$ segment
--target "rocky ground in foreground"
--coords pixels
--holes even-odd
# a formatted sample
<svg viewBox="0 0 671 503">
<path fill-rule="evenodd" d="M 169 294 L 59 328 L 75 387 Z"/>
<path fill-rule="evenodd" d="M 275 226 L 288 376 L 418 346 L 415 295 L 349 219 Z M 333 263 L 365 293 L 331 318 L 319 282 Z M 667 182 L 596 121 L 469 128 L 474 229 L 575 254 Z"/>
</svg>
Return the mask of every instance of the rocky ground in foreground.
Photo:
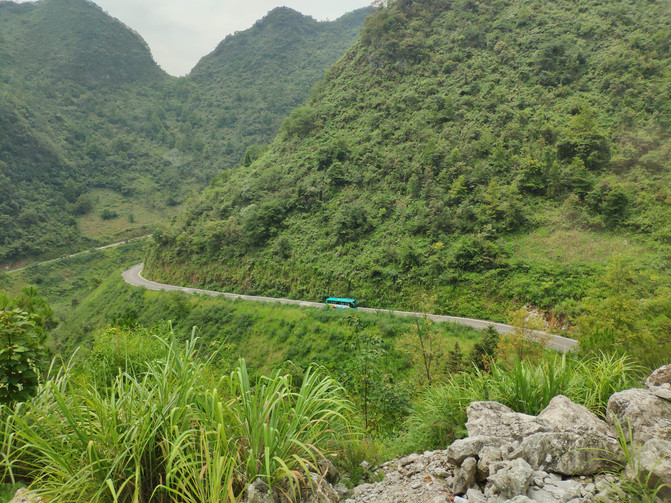
<svg viewBox="0 0 671 503">
<path fill-rule="evenodd" d="M 496 402 L 472 402 L 467 411 L 467 438 L 456 441 L 445 450 L 413 454 L 387 462 L 378 469 L 385 475 L 381 482 L 361 484 L 350 491 L 340 482 L 332 464 L 320 464 L 321 475 L 311 473 L 312 489 L 300 499 L 309 503 L 422 503 L 470 502 L 481 503 L 575 503 L 629 501 L 622 488 L 623 481 L 638 479 L 652 487 L 661 487 L 656 495 L 656 502 L 671 502 L 671 364 L 661 367 L 648 377 L 645 388 L 627 390 L 613 394 L 608 403 L 606 421 L 564 396 L 556 396 L 537 417 L 518 413 Z M 278 503 L 269 493 L 264 482 L 258 480 L 248 487 L 243 501 L 247 503 Z M 634 467 L 624 456 L 617 433 L 623 424 Z M 35 503 L 42 501 L 21 489 L 11 503 Z"/>
<path fill-rule="evenodd" d="M 474 402 L 468 407 L 467 438 L 455 442 L 446 450 L 414 454 L 388 462 L 381 467 L 385 475 L 381 482 L 359 485 L 348 496 L 347 503 L 418 503 L 469 502 L 562 503 L 628 501 L 621 488 L 621 480 L 636 477 L 622 452 L 617 435 L 618 425 L 624 425 L 625 434 L 629 436 L 627 424 L 631 427 L 631 447 L 640 475 L 649 476 L 650 486 L 667 485 L 656 494 L 659 501 L 671 501 L 671 364 L 655 371 L 647 380 L 645 389 L 632 389 L 613 394 L 608 402 L 607 421 L 603 421 L 584 407 L 563 396 L 556 396 L 538 416 L 521 415 L 496 402 Z"/>
</svg>

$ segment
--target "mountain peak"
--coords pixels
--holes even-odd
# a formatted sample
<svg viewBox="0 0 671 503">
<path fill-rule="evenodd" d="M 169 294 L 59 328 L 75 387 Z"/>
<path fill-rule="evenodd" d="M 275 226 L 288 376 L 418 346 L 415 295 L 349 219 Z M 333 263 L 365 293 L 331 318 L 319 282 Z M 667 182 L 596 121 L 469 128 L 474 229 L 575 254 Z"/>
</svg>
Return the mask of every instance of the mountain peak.
<svg viewBox="0 0 671 503">
<path fill-rule="evenodd" d="M 154 80 L 165 76 L 153 59 L 148 46 L 141 36 L 118 20 L 108 15 L 96 4 L 88 0 L 43 0 L 33 4 L 0 4 L 5 14 L 0 24 L 8 39 L 13 40 L 13 53 L 20 56 L 14 58 L 17 71 L 40 75 L 60 81 L 67 80 L 89 85 Z"/>
</svg>

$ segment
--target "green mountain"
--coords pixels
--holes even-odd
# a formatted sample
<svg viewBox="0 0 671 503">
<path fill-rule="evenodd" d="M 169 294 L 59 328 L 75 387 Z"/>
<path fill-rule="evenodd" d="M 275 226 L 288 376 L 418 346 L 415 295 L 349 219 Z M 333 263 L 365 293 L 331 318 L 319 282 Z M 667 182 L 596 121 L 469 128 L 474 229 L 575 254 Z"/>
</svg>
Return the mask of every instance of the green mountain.
<svg viewBox="0 0 671 503">
<path fill-rule="evenodd" d="M 155 279 L 220 286 L 232 290 L 317 299 L 330 295 L 353 296 L 373 306 L 409 307 L 423 304 L 433 311 L 503 319 L 511 307 L 526 304 L 550 312 L 561 319 L 597 315 L 610 291 L 625 292 L 609 272 L 620 267 L 632 301 L 649 300 L 642 309 L 671 334 L 671 298 L 668 277 L 671 237 L 670 113 L 671 101 L 669 3 L 636 0 L 611 2 L 471 1 L 397 0 L 367 19 L 359 42 L 330 70 L 307 103 L 293 111 L 268 151 L 254 163 L 221 174 L 156 240 L 144 270 Z M 592 298 L 593 310 L 579 303 Z M 619 333 L 620 320 L 607 330 Z"/>
<path fill-rule="evenodd" d="M 46 0 L 35 3 L 0 2 L 0 231 L 0 263 L 32 255 L 53 254 L 101 240 L 148 232 L 149 227 L 174 212 L 191 191 L 201 189 L 219 171 L 239 163 L 248 145 L 270 141 L 287 111 L 307 97 L 310 88 L 329 65 L 336 61 L 355 39 L 366 13 L 365 9 L 330 23 L 320 23 L 287 9 L 277 9 L 251 29 L 227 38 L 217 50 L 201 62 L 191 76 L 179 79 L 168 76 L 157 66 L 142 38 L 87 0 Z M 252 101 L 246 93 L 253 87 L 235 75 L 257 76 L 253 89 L 258 96 Z M 281 67 L 275 60 L 292 61 Z"/>
<path fill-rule="evenodd" d="M 320 22 L 285 7 L 273 10 L 251 28 L 227 37 L 213 52 L 202 59 L 188 76 L 191 91 L 189 106 L 197 115 L 200 126 L 200 140 L 209 157 L 228 167 L 238 164 L 249 146 L 265 144 L 276 134 L 282 121 L 291 110 L 305 101 L 312 86 L 323 77 L 324 70 L 340 58 L 355 41 L 370 9 L 361 9 L 345 15 L 333 22 Z M 257 154 L 259 147 L 253 147 L 248 154 L 247 162 Z"/>
<path fill-rule="evenodd" d="M 41 2 L 17 4 L 6 2 L 0 3 L 0 21 L 5 39 L 11 41 L 7 46 L 10 65 L 3 66 L 3 78 L 24 79 L 31 82 L 44 81 L 71 81 L 78 84 L 91 85 L 106 83 L 122 84 L 127 83 L 150 83 L 162 80 L 165 76 L 152 59 L 149 48 L 141 37 L 117 20 L 108 16 L 94 3 L 83 0 L 50 0 Z"/>
<path fill-rule="evenodd" d="M 4 2 L 0 5 L 0 26 L 5 39 L 0 49 L 4 63 L 0 72 L 0 118 L 3 133 L 0 137 L 0 171 L 3 177 L 3 196 L 0 202 L 0 262 L 85 243 L 77 221 L 94 208 L 99 212 L 91 189 L 105 189 L 129 196 L 150 192 L 161 185 L 160 176 L 166 162 L 162 157 L 168 150 L 147 126 L 145 118 L 154 101 L 162 94 L 170 79 L 153 61 L 148 48 L 141 38 L 93 4 L 83 0 L 47 0 L 42 2 L 19 4 Z M 140 190 L 143 182 L 150 186 L 145 191 Z"/>
</svg>

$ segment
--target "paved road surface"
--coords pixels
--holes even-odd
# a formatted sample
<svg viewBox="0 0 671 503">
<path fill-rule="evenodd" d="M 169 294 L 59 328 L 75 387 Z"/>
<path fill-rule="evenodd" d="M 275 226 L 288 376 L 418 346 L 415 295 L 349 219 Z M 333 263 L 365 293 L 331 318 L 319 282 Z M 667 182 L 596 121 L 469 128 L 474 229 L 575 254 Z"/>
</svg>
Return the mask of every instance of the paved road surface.
<svg viewBox="0 0 671 503">
<path fill-rule="evenodd" d="M 321 303 L 279 298 L 245 295 L 163 284 L 147 280 L 141 276 L 143 264 L 138 264 L 123 272 L 123 277 L 126 282 L 134 286 L 143 287 L 151 290 L 166 291 L 180 291 L 191 294 L 204 294 L 212 296 L 222 296 L 232 299 L 239 299 L 264 302 L 273 302 L 303 306 L 323 308 L 325 304 Z M 513 332 L 513 327 L 509 325 L 483 320 L 441 315 L 428 314 L 427 318 L 437 322 L 450 322 L 468 326 L 479 329 L 483 329 L 491 325 L 501 334 Z M 535 331 L 533 335 L 547 338 L 549 348 L 562 352 L 566 352 L 577 347 L 577 341 L 564 337 L 543 332 Z M 359 307 L 357 311 L 385 313 L 404 316 L 414 316 L 425 317 L 423 313 Z"/>
</svg>

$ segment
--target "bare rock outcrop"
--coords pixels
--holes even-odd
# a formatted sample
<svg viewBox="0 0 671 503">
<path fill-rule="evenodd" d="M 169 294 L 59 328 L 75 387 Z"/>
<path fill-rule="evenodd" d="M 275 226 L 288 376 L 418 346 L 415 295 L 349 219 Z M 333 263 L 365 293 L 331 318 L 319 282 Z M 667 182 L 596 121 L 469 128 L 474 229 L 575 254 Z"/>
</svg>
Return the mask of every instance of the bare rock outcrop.
<svg viewBox="0 0 671 503">
<path fill-rule="evenodd" d="M 514 412 L 508 407 L 497 402 L 486 401 L 471 403 L 467 409 L 467 418 L 466 427 L 469 437 L 480 436 L 519 440 L 531 434 L 546 430 L 543 424 L 534 416 Z"/>
<path fill-rule="evenodd" d="M 566 397 L 561 395 L 553 398 L 545 409 L 537 417 L 518 413 L 496 402 L 473 402 L 467 410 L 467 431 L 479 436 L 457 441 L 448 448 L 448 452 L 476 455 L 475 448 L 481 445 L 492 445 L 499 447 L 507 444 L 516 447 L 510 458 L 523 458 L 536 470 L 544 470 L 567 475 L 588 475 L 616 468 L 618 463 L 623 462 L 616 436 L 609 425 L 583 406 L 576 404 Z M 459 456 L 451 455 L 451 461 L 460 464 Z M 488 443 L 485 439 L 496 438 L 495 442 Z"/>
<path fill-rule="evenodd" d="M 608 421 L 604 421 L 581 405 L 576 404 L 564 396 L 556 396 L 538 416 L 517 413 L 497 402 L 475 402 L 468 406 L 466 427 L 470 437 L 456 441 L 445 450 L 410 455 L 387 463 L 382 468 L 386 478 L 380 482 L 356 487 L 347 503 L 444 503 L 450 501 L 457 503 L 605 503 L 613 500 L 621 475 L 614 474 L 625 466 L 625 462 L 616 433 L 615 419 L 622 424 L 630 423 L 634 434 L 634 452 L 638 454 L 638 473 L 629 476 L 645 476 L 652 485 L 671 484 L 671 403 L 657 392 L 671 389 L 671 365 L 666 365 L 652 374 L 646 383 L 647 389 L 628 390 L 613 395 L 608 406 Z M 664 488 L 658 494 L 658 502 L 671 501 L 671 489 Z"/>
<path fill-rule="evenodd" d="M 352 497 L 344 502 L 351 503 L 440 503 L 447 502 L 452 495 L 452 486 L 455 468 L 447 459 L 446 451 L 428 451 L 422 454 L 413 454 L 383 464 L 381 468 L 386 477 L 380 482 L 360 485 L 354 488 Z"/>
<path fill-rule="evenodd" d="M 9 503 L 43 503 L 43 499 L 25 488 L 20 488 L 22 489 L 18 489 L 13 498 Z"/>
<path fill-rule="evenodd" d="M 519 495 L 526 495 L 533 478 L 535 472 L 532 468 L 524 459 L 518 458 L 506 464 L 487 479 L 492 484 L 494 492 L 505 499 L 509 499 Z"/>
<path fill-rule="evenodd" d="M 301 502 L 310 503 L 337 503 L 340 499 L 340 495 L 328 480 L 329 476 L 334 482 L 337 477 L 337 472 L 331 463 L 330 467 L 324 464 L 325 470 L 325 476 L 312 472 L 308 472 L 309 480 L 304 476 L 299 488 L 300 495 L 295 498 Z M 271 492 L 266 482 L 261 479 L 256 479 L 246 487 L 242 501 L 246 503 L 279 503 L 287 500 L 279 496 L 281 492 L 276 490 Z M 291 494 L 291 489 L 287 488 L 287 494 Z"/>
<path fill-rule="evenodd" d="M 671 441 L 671 401 L 661 398 L 648 389 L 629 389 L 612 395 L 608 401 L 607 412 L 607 419 L 610 424 L 619 426 L 627 434 L 630 427 L 633 440 L 641 444 L 653 438 Z"/>
<path fill-rule="evenodd" d="M 477 470 L 477 460 L 473 457 L 467 457 L 462 463 L 460 467 L 456 470 L 452 484 L 452 492 L 456 494 L 464 494 L 471 486 L 475 485 Z"/>
<path fill-rule="evenodd" d="M 671 442 L 659 439 L 649 439 L 641 448 L 639 455 L 639 468 L 642 473 L 638 474 L 648 479 L 648 483 L 650 487 L 662 486 L 658 494 L 664 501 L 671 501 Z"/>
<path fill-rule="evenodd" d="M 248 485 L 245 491 L 245 496 L 243 501 L 247 503 L 277 503 L 277 499 L 273 497 L 267 484 L 267 483 L 260 479 L 255 479 L 252 483 Z"/>
<path fill-rule="evenodd" d="M 510 440 L 504 437 L 488 435 L 478 435 L 476 436 L 470 436 L 464 439 L 459 440 L 450 445 L 447 449 L 447 458 L 449 462 L 458 466 L 467 458 L 477 456 L 485 446 L 500 447 L 511 442 Z"/>
<path fill-rule="evenodd" d="M 667 364 L 656 369 L 646 380 L 645 384 L 648 389 L 652 391 L 659 387 L 666 387 L 666 385 L 671 386 L 671 364 Z"/>
<path fill-rule="evenodd" d="M 308 485 L 302 485 L 301 500 L 307 503 L 337 503 L 340 498 L 339 494 L 325 478 L 311 471 L 309 475 L 311 479 Z"/>
</svg>

